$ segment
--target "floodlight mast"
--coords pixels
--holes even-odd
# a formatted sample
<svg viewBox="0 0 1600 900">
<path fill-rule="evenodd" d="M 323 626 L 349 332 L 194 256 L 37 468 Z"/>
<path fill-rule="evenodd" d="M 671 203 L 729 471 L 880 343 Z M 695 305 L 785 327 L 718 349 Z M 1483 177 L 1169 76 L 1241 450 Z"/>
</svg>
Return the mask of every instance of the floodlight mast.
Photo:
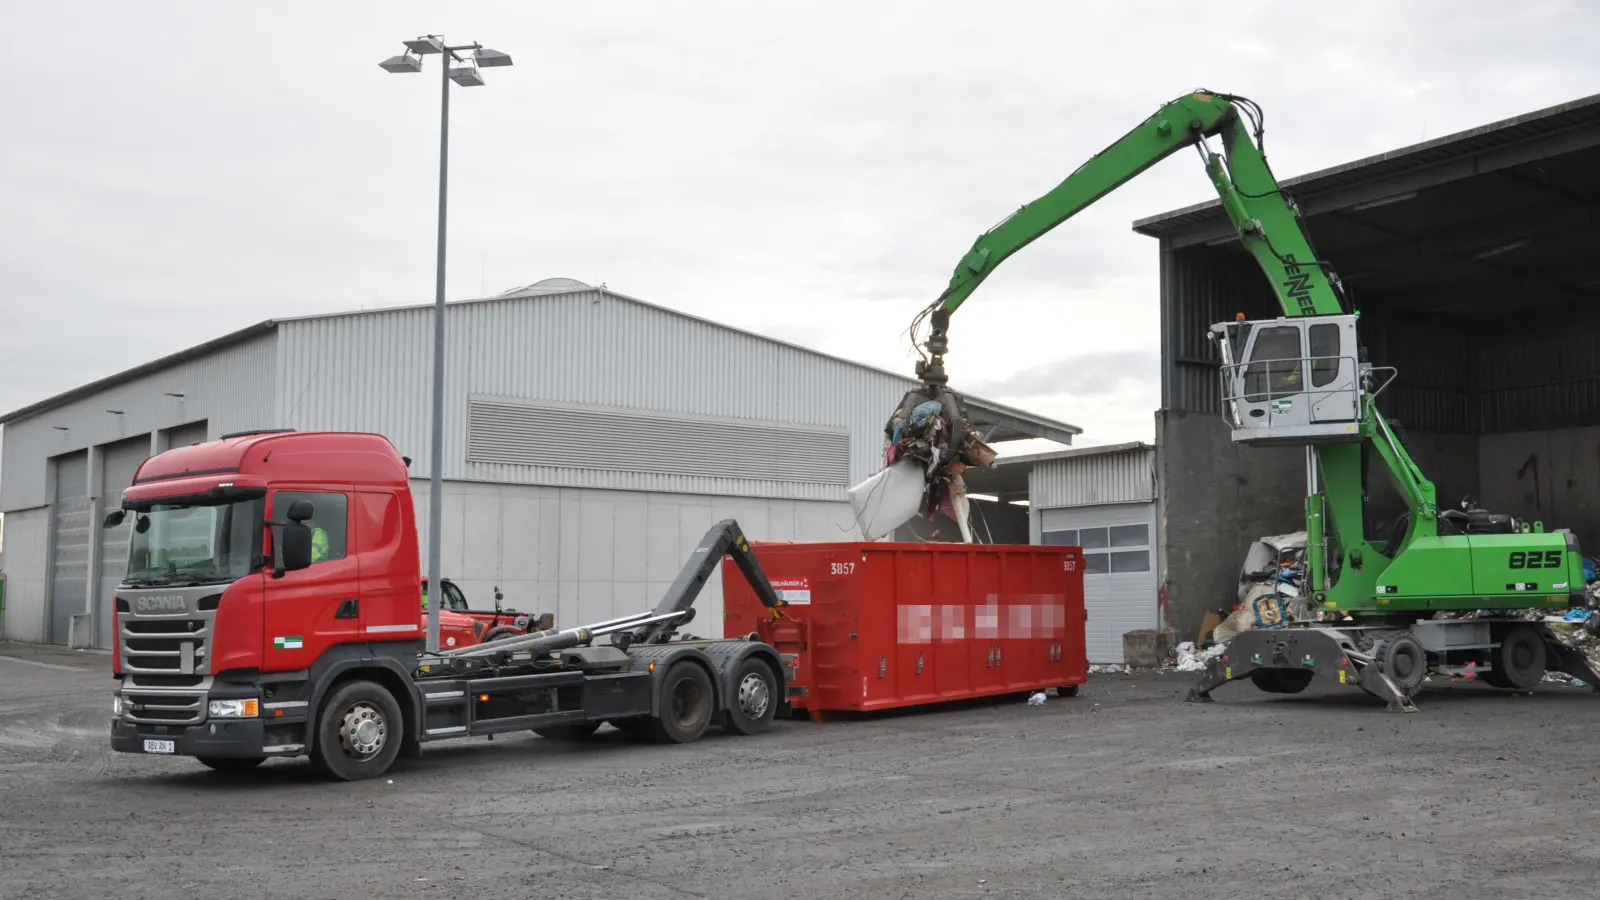
<svg viewBox="0 0 1600 900">
<path fill-rule="evenodd" d="M 501 67 L 513 65 L 509 54 L 485 48 L 477 42 L 455 46 L 447 45 L 441 35 L 425 35 L 403 42 L 407 53 L 384 60 L 379 66 L 394 75 L 421 72 L 423 55 L 442 54 L 440 140 L 431 429 L 429 527 L 427 584 L 434 594 L 427 606 L 426 650 L 438 653 L 441 589 L 442 486 L 444 391 L 446 231 L 450 81 L 465 87 L 485 85 L 479 67 Z M 474 54 L 470 64 L 460 53 L 469 50 Z"/>
</svg>

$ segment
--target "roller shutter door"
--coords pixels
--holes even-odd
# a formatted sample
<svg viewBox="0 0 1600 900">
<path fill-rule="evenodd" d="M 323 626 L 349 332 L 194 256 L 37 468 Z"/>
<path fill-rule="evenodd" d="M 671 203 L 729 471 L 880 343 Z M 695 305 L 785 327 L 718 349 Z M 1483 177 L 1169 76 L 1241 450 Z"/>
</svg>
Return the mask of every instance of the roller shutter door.
<svg viewBox="0 0 1600 900">
<path fill-rule="evenodd" d="M 57 457 L 54 462 L 54 500 L 52 506 L 51 540 L 50 643 L 67 644 L 72 616 L 86 612 L 89 549 L 91 538 L 87 451 Z"/>
<path fill-rule="evenodd" d="M 1088 619 L 1086 633 L 1088 659 L 1093 664 L 1123 663 L 1123 636 L 1127 631 L 1157 627 L 1159 618 L 1156 562 L 1154 504 L 1139 503 L 1041 510 L 1041 537 L 1044 544 L 1082 546 L 1085 557 L 1085 602 Z"/>
<path fill-rule="evenodd" d="M 111 605 L 114 601 L 116 586 L 125 572 L 130 531 L 133 520 L 130 516 L 118 527 L 102 529 L 100 545 L 100 585 L 97 599 L 96 622 L 98 647 L 109 650 L 113 639 Z M 103 455 L 102 506 L 105 511 L 116 509 L 120 503 L 121 492 L 130 485 L 138 467 L 149 455 L 150 441 L 147 436 L 106 445 L 101 451 Z"/>
</svg>

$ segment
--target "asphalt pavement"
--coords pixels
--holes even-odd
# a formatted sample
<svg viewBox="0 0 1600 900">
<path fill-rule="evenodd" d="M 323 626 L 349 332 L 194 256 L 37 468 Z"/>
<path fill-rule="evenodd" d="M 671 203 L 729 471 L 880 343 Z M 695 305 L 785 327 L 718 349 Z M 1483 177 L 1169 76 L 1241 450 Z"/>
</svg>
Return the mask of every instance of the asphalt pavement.
<svg viewBox="0 0 1600 900">
<path fill-rule="evenodd" d="M 1181 703 L 1192 674 L 1095 675 L 1079 696 L 1031 707 L 1017 700 L 844 722 L 781 721 L 770 733 L 745 739 L 716 733 L 684 747 L 638 744 L 607 728 L 584 747 L 565 746 L 530 735 L 429 745 L 423 760 L 401 760 L 387 778 L 352 784 L 318 782 L 303 760 L 273 762 L 245 776 L 221 776 L 190 760 L 109 753 L 107 735 L 112 686 L 107 655 L 0 643 L 0 898 L 428 898 L 882 898 L 1206 898 L 1571 897 L 1600 896 L 1600 776 L 1592 762 L 1600 696 L 1555 685 L 1521 696 L 1468 685 L 1426 690 L 1415 713 L 1394 714 L 1359 692 L 1331 686 L 1288 698 L 1261 694 L 1246 682 L 1220 688 L 1211 704 Z"/>
</svg>

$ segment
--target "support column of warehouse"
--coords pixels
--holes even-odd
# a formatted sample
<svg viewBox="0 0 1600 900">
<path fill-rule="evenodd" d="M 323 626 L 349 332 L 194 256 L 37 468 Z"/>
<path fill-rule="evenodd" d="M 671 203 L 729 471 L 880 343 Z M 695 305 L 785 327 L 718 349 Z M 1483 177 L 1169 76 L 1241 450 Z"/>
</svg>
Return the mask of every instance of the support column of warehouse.
<svg viewBox="0 0 1600 900">
<path fill-rule="evenodd" d="M 1382 412 L 1400 424 L 1410 452 L 1437 487 L 1441 507 L 1462 502 L 1575 532 L 1587 555 L 1600 555 L 1600 274 L 1593 269 L 1592 250 L 1600 236 L 1600 94 L 1282 182 L 1301 208 L 1319 256 L 1333 265 L 1361 317 L 1362 334 L 1373 366 L 1394 366 L 1398 376 L 1378 400 Z M 1169 594 L 1170 624 L 1190 640 L 1207 609 L 1232 608 L 1241 560 L 1251 540 L 1304 529 L 1304 451 L 1233 445 L 1220 414 L 1217 352 L 1205 336 L 1212 322 L 1280 315 L 1268 283 L 1241 247 L 1219 204 L 1213 201 L 1137 221 L 1135 231 L 1160 239 L 1162 403 L 1157 422 L 1162 589 Z M 1393 520 L 1404 508 L 1373 458 L 1369 463 L 1368 530 Z"/>
</svg>

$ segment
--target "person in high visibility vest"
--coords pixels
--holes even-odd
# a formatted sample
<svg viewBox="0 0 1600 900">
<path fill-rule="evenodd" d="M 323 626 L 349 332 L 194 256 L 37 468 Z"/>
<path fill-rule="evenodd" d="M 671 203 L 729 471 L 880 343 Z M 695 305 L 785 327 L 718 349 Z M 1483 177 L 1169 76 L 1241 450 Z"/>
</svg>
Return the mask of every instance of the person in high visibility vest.
<svg viewBox="0 0 1600 900">
<path fill-rule="evenodd" d="M 320 527 L 312 527 L 312 562 L 316 563 L 324 560 L 329 552 L 329 541 L 326 531 Z"/>
</svg>

